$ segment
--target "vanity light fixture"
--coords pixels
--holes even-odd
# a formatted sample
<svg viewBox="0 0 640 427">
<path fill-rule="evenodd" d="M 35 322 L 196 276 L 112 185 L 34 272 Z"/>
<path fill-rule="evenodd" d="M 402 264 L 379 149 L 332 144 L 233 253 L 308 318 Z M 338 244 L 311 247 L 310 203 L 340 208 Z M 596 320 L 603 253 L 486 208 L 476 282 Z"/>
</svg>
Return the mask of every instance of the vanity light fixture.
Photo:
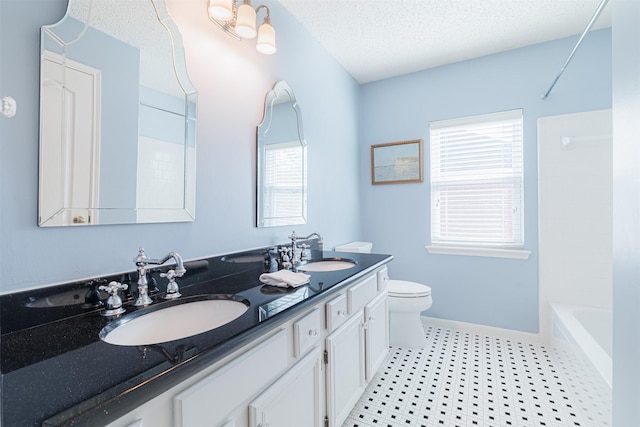
<svg viewBox="0 0 640 427">
<path fill-rule="evenodd" d="M 270 19 L 270 11 L 268 7 L 264 5 L 260 5 L 254 9 L 251 5 L 249 0 L 243 0 L 241 5 L 237 7 L 234 0 L 209 0 L 208 13 L 209 19 L 224 30 L 226 33 L 239 40 L 257 38 L 256 48 L 260 53 L 267 54 L 272 54 L 276 52 L 275 30 L 271 24 Z M 262 8 L 267 12 L 263 22 L 256 32 L 256 26 L 257 14 Z"/>
</svg>

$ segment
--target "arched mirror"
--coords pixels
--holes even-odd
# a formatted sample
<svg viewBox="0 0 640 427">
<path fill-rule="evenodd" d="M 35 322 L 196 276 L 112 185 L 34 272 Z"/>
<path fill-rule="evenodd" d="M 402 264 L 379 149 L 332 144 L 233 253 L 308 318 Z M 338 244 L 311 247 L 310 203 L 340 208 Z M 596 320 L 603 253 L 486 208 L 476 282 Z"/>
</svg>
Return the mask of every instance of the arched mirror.
<svg viewBox="0 0 640 427">
<path fill-rule="evenodd" d="M 306 224 L 307 218 L 307 149 L 303 131 L 301 112 L 293 92 L 286 82 L 280 80 L 266 96 L 264 117 L 257 129 L 257 227 L 267 227 Z"/>
<path fill-rule="evenodd" d="M 41 84 L 39 226 L 55 226 L 192 221 L 195 215 L 196 92 L 187 75 L 182 39 L 176 26 L 169 16 L 164 0 L 69 0 L 67 13 L 58 23 L 41 27 Z"/>
</svg>

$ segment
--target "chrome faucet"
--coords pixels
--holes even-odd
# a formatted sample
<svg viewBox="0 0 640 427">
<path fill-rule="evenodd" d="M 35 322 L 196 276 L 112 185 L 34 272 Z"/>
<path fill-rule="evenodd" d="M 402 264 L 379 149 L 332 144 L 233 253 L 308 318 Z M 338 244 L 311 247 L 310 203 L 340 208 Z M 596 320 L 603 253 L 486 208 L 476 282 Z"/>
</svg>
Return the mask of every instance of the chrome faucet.
<svg viewBox="0 0 640 427">
<path fill-rule="evenodd" d="M 141 247 L 137 256 L 133 260 L 137 267 L 138 273 L 138 297 L 134 306 L 145 306 L 151 304 L 152 301 L 148 294 L 148 283 L 146 275 L 150 265 L 161 265 L 173 257 L 176 263 L 176 267 L 167 271 L 166 273 L 161 273 L 160 277 L 167 277 L 169 281 L 164 299 L 173 299 L 180 296 L 178 285 L 175 281 L 175 277 L 182 277 L 186 271 L 184 267 L 182 257 L 176 252 L 171 252 L 161 259 L 151 259 L 146 256 L 144 249 Z"/>
<path fill-rule="evenodd" d="M 294 230 L 289 238 L 292 242 L 291 253 L 291 262 L 294 267 L 299 261 L 304 261 L 303 256 L 298 257 L 296 253 L 298 248 L 297 247 L 297 240 L 305 240 L 316 237 L 321 245 L 323 240 L 319 233 L 314 232 L 307 236 L 298 236 Z M 304 253 L 304 248 L 301 254 L 302 256 Z"/>
<path fill-rule="evenodd" d="M 320 234 L 316 232 L 304 237 L 298 236 L 297 237 L 298 239 L 305 240 L 313 238 L 311 237 L 316 237 L 320 243 L 323 241 L 323 240 Z M 295 231 L 292 233 L 295 234 Z"/>
</svg>

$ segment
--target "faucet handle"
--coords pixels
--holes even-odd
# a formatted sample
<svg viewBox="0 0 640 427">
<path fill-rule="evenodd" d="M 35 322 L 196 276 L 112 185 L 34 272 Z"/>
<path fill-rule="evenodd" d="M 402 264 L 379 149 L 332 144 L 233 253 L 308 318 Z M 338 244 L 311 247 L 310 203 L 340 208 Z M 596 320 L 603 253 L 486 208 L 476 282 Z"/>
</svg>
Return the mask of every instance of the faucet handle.
<svg viewBox="0 0 640 427">
<path fill-rule="evenodd" d="M 175 270 L 171 269 L 164 273 L 160 273 L 160 277 L 167 278 L 171 281 L 176 277 L 178 277 L 180 276 L 176 274 Z"/>
<path fill-rule="evenodd" d="M 160 277 L 166 277 L 169 281 L 167 285 L 166 295 L 165 293 L 164 299 L 173 299 L 177 298 L 181 296 L 178 285 L 175 280 L 175 277 L 180 277 L 182 274 L 178 275 L 172 268 L 165 273 L 160 273 Z"/>
<path fill-rule="evenodd" d="M 182 268 L 177 268 L 168 270 L 166 273 L 160 273 L 159 276 L 164 278 L 165 277 L 171 280 L 176 277 L 181 277 L 186 273 L 186 269 L 184 267 Z"/>
<path fill-rule="evenodd" d="M 105 310 L 101 312 L 101 315 L 106 316 L 113 316 L 121 314 L 125 312 L 125 310 L 122 306 L 122 300 L 118 294 L 119 290 L 124 290 L 128 288 L 127 284 L 122 284 L 116 281 L 112 281 L 107 285 L 101 285 L 97 288 L 107 292 L 111 295 L 107 298 Z"/>
<path fill-rule="evenodd" d="M 300 261 L 306 261 L 308 258 L 309 257 L 308 250 L 310 247 L 310 245 L 303 243 L 298 247 L 301 249 L 301 250 L 299 258 L 300 258 Z"/>
<path fill-rule="evenodd" d="M 124 290 L 128 288 L 128 286 L 119 282 L 115 281 L 111 281 L 108 285 L 101 285 L 97 288 L 100 290 L 106 291 L 107 292 L 111 295 L 117 295 L 117 294 L 120 290 Z"/>
</svg>

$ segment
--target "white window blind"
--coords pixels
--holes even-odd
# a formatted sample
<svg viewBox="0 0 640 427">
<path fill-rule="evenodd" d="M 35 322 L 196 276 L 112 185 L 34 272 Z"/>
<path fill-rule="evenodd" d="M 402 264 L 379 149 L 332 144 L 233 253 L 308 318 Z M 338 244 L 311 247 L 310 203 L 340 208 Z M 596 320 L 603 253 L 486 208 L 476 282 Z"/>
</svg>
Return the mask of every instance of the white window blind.
<svg viewBox="0 0 640 427">
<path fill-rule="evenodd" d="M 289 224 L 291 218 L 306 217 L 306 205 L 305 201 L 306 193 L 306 147 L 301 145 L 299 141 L 291 141 L 282 143 L 270 144 L 265 147 L 264 157 L 266 174 L 263 181 L 264 217 L 269 219 L 273 225 L 285 224 Z"/>
<path fill-rule="evenodd" d="M 522 109 L 505 112 L 434 122 L 430 126 L 431 200 L 431 237 L 433 245 L 458 245 L 503 248 L 521 248 L 523 244 L 523 117 Z"/>
</svg>

